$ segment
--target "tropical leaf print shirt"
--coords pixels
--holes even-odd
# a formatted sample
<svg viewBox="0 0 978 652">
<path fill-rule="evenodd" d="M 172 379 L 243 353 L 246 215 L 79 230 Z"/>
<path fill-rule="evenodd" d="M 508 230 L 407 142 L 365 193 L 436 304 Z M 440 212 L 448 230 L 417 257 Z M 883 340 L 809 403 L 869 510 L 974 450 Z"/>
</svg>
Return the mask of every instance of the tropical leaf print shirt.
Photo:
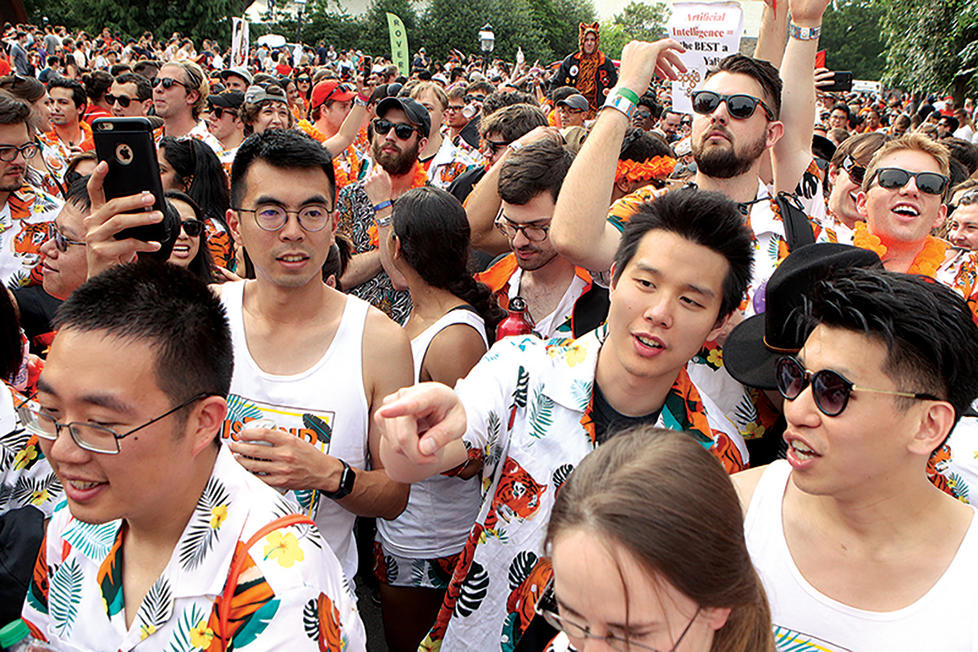
<svg viewBox="0 0 978 652">
<path fill-rule="evenodd" d="M 598 354 L 606 330 L 604 326 L 577 339 L 555 339 L 545 342 L 533 336 L 506 338 L 495 344 L 472 371 L 455 387 L 466 409 L 468 429 L 463 438 L 470 455 L 484 460 L 481 482 L 483 505 L 459 560 L 436 622 L 421 650 L 512 650 L 533 616 L 534 605 L 550 574 L 550 566 L 543 558 L 543 540 L 556 493 L 577 463 L 595 448 L 594 426 L 591 419 L 593 383 Z M 669 393 L 656 425 L 686 431 L 717 456 L 731 473 L 745 468 L 735 440 L 739 437 L 736 426 L 705 396 L 701 396 L 684 369 Z"/>
<path fill-rule="evenodd" d="M 261 527 L 294 511 L 277 492 L 243 469 L 222 445 L 210 478 L 169 562 L 140 605 L 130 627 L 126 628 L 122 580 L 122 521 L 92 524 L 73 519 L 64 501 L 56 508 L 36 563 L 22 616 L 35 636 L 65 650 L 162 650 L 181 652 L 222 650 L 222 634 L 230 640 L 227 649 L 260 650 L 365 650 L 365 635 L 354 601 L 336 559 L 313 525 L 301 524 L 272 530 L 246 551 L 243 546 Z M 245 563 L 232 597 L 225 629 L 217 615 L 234 555 L 244 555 Z"/>
</svg>

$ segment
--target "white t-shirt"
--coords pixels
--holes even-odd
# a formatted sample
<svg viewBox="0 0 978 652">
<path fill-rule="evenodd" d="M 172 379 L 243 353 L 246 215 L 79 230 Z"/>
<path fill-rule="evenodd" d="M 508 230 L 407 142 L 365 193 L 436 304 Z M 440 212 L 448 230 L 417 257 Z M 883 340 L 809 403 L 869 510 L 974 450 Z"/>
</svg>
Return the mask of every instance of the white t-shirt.
<svg viewBox="0 0 978 652">
<path fill-rule="evenodd" d="M 974 518 L 953 560 L 941 577 L 925 595 L 907 607 L 892 612 L 873 612 L 852 607 L 824 595 L 808 583 L 794 563 L 784 536 L 782 517 L 782 501 L 791 470 L 786 460 L 779 460 L 770 465 L 757 485 L 745 518 L 745 532 L 748 550 L 764 586 L 771 608 L 777 648 L 780 652 L 810 650 L 829 652 L 978 652 L 978 593 L 975 589 L 975 579 L 978 575 L 978 519 Z"/>
<path fill-rule="evenodd" d="M 362 362 L 363 331 L 369 304 L 352 296 L 347 296 L 341 323 L 324 355 L 307 370 L 294 375 L 277 375 L 264 372 L 250 356 L 243 321 L 243 295 L 247 281 L 222 284 L 221 298 L 227 312 L 231 330 L 234 354 L 234 370 L 228 402 L 228 413 L 221 434 L 223 439 L 237 439 L 237 433 L 255 419 L 271 419 L 280 428 L 308 441 L 320 451 L 345 461 L 353 468 L 367 468 L 369 407 L 363 383 Z M 335 502 L 312 490 L 290 491 L 285 495 L 299 505 L 301 512 L 310 515 L 333 550 L 348 578 L 354 577 L 357 569 L 357 552 L 352 532 L 355 516 Z"/>
<path fill-rule="evenodd" d="M 464 479 L 440 475 L 435 475 L 421 482 L 412 484 L 408 504 L 404 511 L 393 521 L 377 519 L 377 531 L 386 548 L 395 555 L 410 559 L 433 559 L 457 553 L 463 548 L 466 538 L 474 523 L 481 505 L 481 493 L 478 478 Z M 470 326 L 479 333 L 488 348 L 484 321 L 480 315 L 468 309 L 458 308 L 448 312 L 411 341 L 415 372 L 414 382 L 419 382 L 422 363 L 429 346 L 436 335 L 449 326 L 461 323 Z"/>
</svg>

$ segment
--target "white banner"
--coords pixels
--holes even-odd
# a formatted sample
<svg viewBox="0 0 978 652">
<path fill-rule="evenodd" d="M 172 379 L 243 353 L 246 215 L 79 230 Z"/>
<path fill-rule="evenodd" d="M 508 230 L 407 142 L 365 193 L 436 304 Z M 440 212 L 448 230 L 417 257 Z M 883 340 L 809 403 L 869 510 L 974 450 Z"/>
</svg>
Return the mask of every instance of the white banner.
<svg viewBox="0 0 978 652">
<path fill-rule="evenodd" d="M 228 67 L 246 66 L 248 61 L 250 39 L 249 38 L 249 24 L 247 20 L 243 18 L 232 18 L 232 36 L 230 61 Z"/>
<path fill-rule="evenodd" d="M 688 70 L 680 75 L 680 80 L 672 82 L 672 110 L 692 114 L 690 94 L 701 85 L 708 69 L 713 66 L 721 59 L 738 51 L 743 27 L 743 12 L 738 2 L 677 2 L 672 5 L 672 15 L 667 26 L 669 36 L 681 43 L 687 50 L 681 57 Z"/>
</svg>

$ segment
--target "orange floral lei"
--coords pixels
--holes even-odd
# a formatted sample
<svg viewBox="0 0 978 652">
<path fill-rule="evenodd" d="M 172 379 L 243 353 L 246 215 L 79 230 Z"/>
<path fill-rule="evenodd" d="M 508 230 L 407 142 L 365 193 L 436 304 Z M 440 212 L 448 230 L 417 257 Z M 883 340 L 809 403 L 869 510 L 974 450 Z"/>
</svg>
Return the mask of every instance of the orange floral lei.
<svg viewBox="0 0 978 652">
<path fill-rule="evenodd" d="M 657 156 L 642 162 L 627 160 L 619 160 L 616 169 L 615 181 L 620 182 L 624 180 L 637 181 L 647 181 L 651 179 L 658 179 L 666 177 L 673 171 L 677 164 L 676 159 L 665 156 Z"/>
<path fill-rule="evenodd" d="M 422 164 L 417 160 L 413 169 L 413 176 L 411 185 L 409 189 L 418 188 L 427 185 L 427 175 Z M 370 245 L 374 248 L 379 248 L 379 238 L 377 224 L 372 224 L 367 231 Z"/>
<path fill-rule="evenodd" d="M 946 256 L 947 244 L 935 237 L 928 235 L 921 250 L 914 259 L 907 273 L 912 274 L 918 274 L 933 278 Z M 871 234 L 866 223 L 861 221 L 855 224 L 853 242 L 855 246 L 875 252 L 884 262 L 887 249 L 878 236 Z"/>
</svg>

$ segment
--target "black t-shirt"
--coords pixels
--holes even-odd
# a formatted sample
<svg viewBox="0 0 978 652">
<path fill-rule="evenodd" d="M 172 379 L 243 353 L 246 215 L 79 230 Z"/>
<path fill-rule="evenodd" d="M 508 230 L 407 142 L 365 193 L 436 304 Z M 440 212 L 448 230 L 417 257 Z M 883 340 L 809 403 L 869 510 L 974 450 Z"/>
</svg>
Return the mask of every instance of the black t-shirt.
<svg viewBox="0 0 978 652">
<path fill-rule="evenodd" d="M 624 415 L 614 409 L 603 395 L 596 381 L 593 387 L 593 404 L 592 417 L 595 429 L 597 443 L 603 443 L 616 434 L 632 427 L 647 424 L 654 425 L 658 419 L 662 408 L 651 413 L 635 417 Z"/>
<path fill-rule="evenodd" d="M 53 330 L 52 323 L 55 312 L 62 301 L 50 295 L 40 286 L 29 286 L 14 290 L 14 295 L 19 308 L 21 325 L 29 340 L 31 352 L 40 355 L 47 346 L 36 341 L 36 337 L 48 334 Z"/>
</svg>

